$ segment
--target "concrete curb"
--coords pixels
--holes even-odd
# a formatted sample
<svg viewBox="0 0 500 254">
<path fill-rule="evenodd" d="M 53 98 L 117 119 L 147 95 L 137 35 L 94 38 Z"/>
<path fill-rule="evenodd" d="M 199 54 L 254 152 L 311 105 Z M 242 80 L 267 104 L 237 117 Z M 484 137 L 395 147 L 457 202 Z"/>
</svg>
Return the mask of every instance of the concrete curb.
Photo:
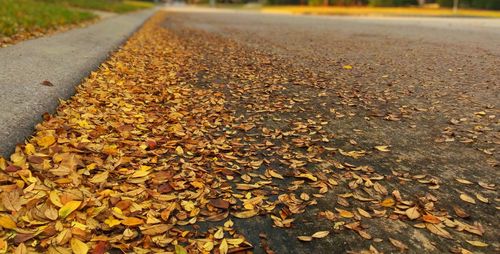
<svg viewBox="0 0 500 254">
<path fill-rule="evenodd" d="M 35 125 L 41 121 L 41 115 L 46 112 L 53 113 L 59 103 L 59 98 L 66 99 L 75 94 L 75 87 L 104 61 L 108 56 L 128 39 L 157 9 L 150 9 L 142 11 L 108 18 L 86 28 L 76 29 L 67 32 L 20 43 L 0 50 L 0 156 L 6 157 L 14 151 L 15 145 L 23 141 L 33 133 Z M 47 86 L 40 84 L 46 80 L 50 81 L 54 86 Z"/>
</svg>

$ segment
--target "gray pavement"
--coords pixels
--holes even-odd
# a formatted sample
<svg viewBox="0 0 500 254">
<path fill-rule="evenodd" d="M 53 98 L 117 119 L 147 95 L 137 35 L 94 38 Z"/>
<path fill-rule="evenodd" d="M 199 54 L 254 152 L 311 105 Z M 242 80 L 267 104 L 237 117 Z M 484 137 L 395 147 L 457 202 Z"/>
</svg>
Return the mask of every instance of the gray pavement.
<svg viewBox="0 0 500 254">
<path fill-rule="evenodd" d="M 108 57 L 109 53 L 115 50 L 154 13 L 154 9 L 108 18 L 88 27 L 20 43 L 0 50 L 0 99 L 1 103 L 0 114 L 0 155 L 7 156 L 13 151 L 15 145 L 31 135 L 37 122 L 41 121 L 42 114 L 46 112 L 53 112 L 59 103 L 60 98 L 67 98 L 74 94 L 76 85 L 102 62 Z M 40 84 L 45 80 L 50 81 L 54 86 L 47 86 Z"/>
</svg>

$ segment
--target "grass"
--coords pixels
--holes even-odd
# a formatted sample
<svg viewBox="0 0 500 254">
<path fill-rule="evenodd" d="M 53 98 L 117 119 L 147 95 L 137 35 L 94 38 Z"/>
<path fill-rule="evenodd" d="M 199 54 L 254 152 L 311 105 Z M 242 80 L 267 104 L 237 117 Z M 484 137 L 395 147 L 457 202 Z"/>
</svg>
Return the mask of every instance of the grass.
<svg viewBox="0 0 500 254">
<path fill-rule="evenodd" d="M 79 23 L 88 20 L 95 18 L 94 14 L 87 12 L 70 9 L 63 5 L 56 3 L 51 3 L 33 0 L 0 0 L 0 36 L 11 36 L 18 33 L 54 28 L 60 26 Z"/>
<path fill-rule="evenodd" d="M 42 31 L 67 25 L 75 24 L 96 18 L 96 16 L 90 12 L 82 9 L 92 9 L 120 13 L 129 12 L 152 7 L 152 3 L 138 1 L 102 0 L 0 0 L 0 37 L 8 37 L 25 32 Z"/>
<path fill-rule="evenodd" d="M 277 13 L 308 14 L 331 15 L 359 15 L 398 16 L 452 16 L 475 17 L 500 18 L 500 11 L 462 9 L 455 13 L 450 9 L 442 8 L 417 8 L 413 7 L 401 8 L 353 7 L 333 7 L 311 6 L 266 6 L 261 9 L 262 12 Z"/>
<path fill-rule="evenodd" d="M 58 2 L 62 2 L 70 6 L 87 9 L 92 9 L 120 13 L 124 13 L 138 10 L 152 7 L 154 4 L 150 2 L 134 1 L 124 0 L 126 1 L 112 0 L 46 0 L 44 1 Z"/>
</svg>

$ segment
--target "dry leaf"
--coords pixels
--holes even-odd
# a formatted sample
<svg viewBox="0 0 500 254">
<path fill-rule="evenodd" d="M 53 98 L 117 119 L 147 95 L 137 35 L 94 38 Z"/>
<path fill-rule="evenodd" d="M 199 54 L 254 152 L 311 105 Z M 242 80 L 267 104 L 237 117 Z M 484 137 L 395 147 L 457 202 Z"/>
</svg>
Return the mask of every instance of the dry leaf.
<svg viewBox="0 0 500 254">
<path fill-rule="evenodd" d="M 314 239 L 310 236 L 299 236 L 297 237 L 300 241 L 309 242 L 313 240 Z"/>
<path fill-rule="evenodd" d="M 122 224 L 126 226 L 138 226 L 144 224 L 144 221 L 142 219 L 134 217 L 128 217 L 121 221 L 121 225 Z"/>
<path fill-rule="evenodd" d="M 229 247 L 226 239 L 223 239 L 219 247 L 219 253 L 222 254 L 226 254 L 228 253 Z"/>
<path fill-rule="evenodd" d="M 70 241 L 71 248 L 74 254 L 87 254 L 89 250 L 89 248 L 86 244 L 79 240 L 75 238 L 72 238 Z"/>
<path fill-rule="evenodd" d="M 418 218 L 420 217 L 420 213 L 418 212 L 418 208 L 416 207 L 412 207 L 408 209 L 405 212 L 405 213 L 409 219 L 413 220 Z"/>
<path fill-rule="evenodd" d="M 68 216 L 80 206 L 82 202 L 80 201 L 69 201 L 60 208 L 58 213 L 60 218 L 64 219 L 65 218 Z"/>
<path fill-rule="evenodd" d="M 344 218 L 353 218 L 354 216 L 355 215 L 351 212 L 346 210 L 335 208 L 339 213 L 340 216 Z"/>
<path fill-rule="evenodd" d="M 232 215 L 238 218 L 249 218 L 254 216 L 258 214 L 258 211 L 254 210 L 246 210 L 248 211 L 238 212 L 232 213 Z"/>
<path fill-rule="evenodd" d="M 384 145 L 385 146 L 375 146 L 375 149 L 382 152 L 388 152 L 390 151 L 389 147 Z"/>
<path fill-rule="evenodd" d="M 485 243 L 480 241 L 476 241 L 466 240 L 466 242 L 474 246 L 479 247 L 486 247 L 489 245 Z"/>
<path fill-rule="evenodd" d="M 389 238 L 389 242 L 390 240 L 391 244 L 400 249 L 400 251 L 403 251 L 408 249 L 408 246 L 404 244 L 400 241 L 392 238 Z"/>
<path fill-rule="evenodd" d="M 7 229 L 15 229 L 17 227 L 16 223 L 10 216 L 6 215 L 1 215 L 0 218 L 0 226 Z"/>
<path fill-rule="evenodd" d="M 425 223 L 426 228 L 432 233 L 437 235 L 448 239 L 452 239 L 452 236 L 444 229 L 437 224 L 427 223 Z"/>
<path fill-rule="evenodd" d="M 315 233 L 312 236 L 312 238 L 323 238 L 329 235 L 329 231 L 319 231 Z"/>
<path fill-rule="evenodd" d="M 476 204 L 475 200 L 471 197 L 466 194 L 461 194 L 460 196 L 460 200 L 461 199 L 466 202 L 473 204 Z"/>
</svg>

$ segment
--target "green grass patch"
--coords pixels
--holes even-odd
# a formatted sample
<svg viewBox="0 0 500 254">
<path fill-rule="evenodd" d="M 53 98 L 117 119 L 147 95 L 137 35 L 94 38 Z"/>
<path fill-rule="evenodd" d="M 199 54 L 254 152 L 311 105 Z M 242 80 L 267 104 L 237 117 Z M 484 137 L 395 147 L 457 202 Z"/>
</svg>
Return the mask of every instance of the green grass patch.
<svg viewBox="0 0 500 254">
<path fill-rule="evenodd" d="M 38 30 L 43 29 L 48 29 L 70 24 L 74 24 L 95 18 L 94 14 L 88 12 L 70 9 L 66 6 L 56 2 L 49 2 L 33 0 L 0 0 L 0 36 L 10 36 L 21 32 Z"/>
<path fill-rule="evenodd" d="M 55 2 L 67 4 L 69 6 L 87 9 L 92 9 L 104 11 L 120 13 L 124 13 L 143 9 L 153 7 L 154 5 L 153 3 L 140 1 L 118 0 L 43 0 L 49 2 Z"/>
</svg>

